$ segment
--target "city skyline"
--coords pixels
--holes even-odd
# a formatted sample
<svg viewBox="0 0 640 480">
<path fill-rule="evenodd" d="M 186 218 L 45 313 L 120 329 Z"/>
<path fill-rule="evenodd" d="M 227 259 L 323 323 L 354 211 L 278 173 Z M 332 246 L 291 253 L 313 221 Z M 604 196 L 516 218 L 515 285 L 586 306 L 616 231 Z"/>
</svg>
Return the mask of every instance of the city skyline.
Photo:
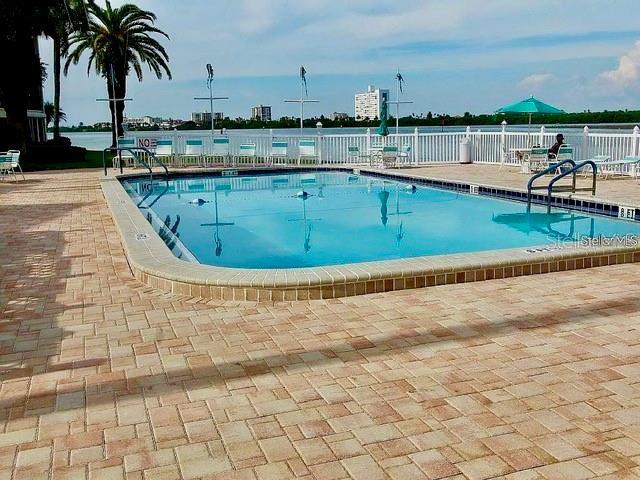
<svg viewBox="0 0 640 480">
<path fill-rule="evenodd" d="M 307 106 L 308 117 L 337 111 L 353 113 L 353 95 L 371 84 L 393 91 L 395 71 L 399 67 L 405 79 L 406 93 L 415 103 L 402 109 L 403 116 L 421 112 L 490 113 L 503 104 L 534 94 L 569 111 L 595 110 L 640 107 L 637 92 L 640 85 L 640 33 L 628 30 L 628 18 L 619 12 L 635 12 L 634 1 L 617 1 L 615 9 L 603 9 L 600 1 L 539 2 L 523 5 L 494 0 L 483 3 L 481 10 L 473 2 L 455 1 L 443 6 L 433 2 L 403 2 L 399 5 L 358 1 L 336 6 L 329 11 L 309 2 L 219 2 L 214 12 L 203 0 L 192 1 L 188 7 L 177 12 L 167 0 L 140 0 L 140 7 L 153 9 L 158 15 L 157 25 L 172 36 L 167 43 L 174 80 L 156 80 L 146 72 L 143 83 L 130 79 L 126 112 L 130 116 L 186 117 L 189 112 L 200 110 L 192 97 L 206 95 L 206 62 L 215 65 L 215 94 L 232 97 L 224 105 L 225 114 L 232 118 L 246 116 L 251 107 L 259 104 L 272 105 L 274 118 L 297 115 L 297 107 L 281 102 L 299 91 L 298 69 L 302 63 L 306 66 L 310 97 L 321 99 L 321 104 Z M 104 97 L 104 82 L 92 72 L 88 78 L 83 64 L 72 68 L 62 85 L 62 109 L 67 113 L 68 125 L 109 120 L 106 105 L 96 106 L 94 98 Z M 51 67 L 51 42 L 40 40 L 42 60 Z M 52 99 L 51 74 L 45 86 L 45 99 Z M 534 21 L 522 22 L 523 15 Z M 225 48 L 210 48 L 217 43 Z"/>
</svg>

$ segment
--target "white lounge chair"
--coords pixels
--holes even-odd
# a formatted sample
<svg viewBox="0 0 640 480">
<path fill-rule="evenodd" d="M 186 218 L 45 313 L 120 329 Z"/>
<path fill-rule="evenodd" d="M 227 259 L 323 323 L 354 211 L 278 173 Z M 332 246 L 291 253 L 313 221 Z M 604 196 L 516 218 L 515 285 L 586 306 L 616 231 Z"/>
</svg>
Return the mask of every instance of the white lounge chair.
<svg viewBox="0 0 640 480">
<path fill-rule="evenodd" d="M 622 175 L 629 174 L 637 180 L 640 174 L 640 156 L 634 156 L 630 155 L 618 160 L 613 160 L 608 156 L 602 155 L 603 159 L 599 161 L 594 160 L 600 172 L 605 179 L 610 174 L 620 174 Z"/>
<path fill-rule="evenodd" d="M 19 170 L 24 181 L 26 179 L 25 178 L 24 174 L 20 165 L 20 151 L 18 150 L 9 150 L 8 149 L 7 154 L 11 156 L 11 167 L 14 174 L 15 176 L 16 174 L 16 169 Z"/>
<path fill-rule="evenodd" d="M 251 165 L 255 166 L 256 158 L 256 144 L 250 143 L 240 144 L 239 149 L 238 155 L 236 155 L 234 165 Z"/>
<path fill-rule="evenodd" d="M 124 166 L 129 167 L 133 166 L 136 167 L 136 158 L 132 152 L 128 150 L 118 150 L 114 156 L 112 162 L 114 168 L 120 168 L 120 161 L 122 161 Z M 119 148 L 132 149 L 136 147 L 136 143 L 134 138 L 119 138 L 117 141 L 117 147 Z"/>
<path fill-rule="evenodd" d="M 310 139 L 306 140 L 302 139 L 299 142 L 299 146 L 298 165 L 302 165 L 303 160 L 307 161 L 311 160 L 312 161 L 318 162 L 318 156 L 316 148 L 316 143 L 315 139 Z"/>
<path fill-rule="evenodd" d="M 230 141 L 228 137 L 213 137 L 213 151 L 211 156 L 215 165 L 216 163 L 215 159 L 220 159 L 223 166 L 227 164 L 231 160 L 230 155 Z"/>
<path fill-rule="evenodd" d="M 269 158 L 271 165 L 287 165 L 288 161 L 288 141 L 277 141 L 273 140 L 271 144 L 271 149 Z"/>
<path fill-rule="evenodd" d="M 174 159 L 173 139 L 160 139 L 156 141 L 155 157 L 161 161 L 168 160 L 172 165 Z"/>
<path fill-rule="evenodd" d="M 201 166 L 204 154 L 203 143 L 202 139 L 187 139 L 185 146 L 185 152 L 179 156 L 180 158 L 182 166 Z"/>
</svg>

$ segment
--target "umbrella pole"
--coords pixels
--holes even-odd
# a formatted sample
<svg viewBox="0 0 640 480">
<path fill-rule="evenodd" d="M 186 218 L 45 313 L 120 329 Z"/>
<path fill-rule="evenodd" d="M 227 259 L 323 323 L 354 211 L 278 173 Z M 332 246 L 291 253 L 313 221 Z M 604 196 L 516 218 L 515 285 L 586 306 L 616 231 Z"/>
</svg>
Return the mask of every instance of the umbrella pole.
<svg viewBox="0 0 640 480">
<path fill-rule="evenodd" d="M 529 120 L 527 134 L 528 132 L 528 145 L 526 146 L 531 147 L 530 134 L 531 122 L 531 118 L 532 116 L 530 112 L 529 115 Z"/>
</svg>

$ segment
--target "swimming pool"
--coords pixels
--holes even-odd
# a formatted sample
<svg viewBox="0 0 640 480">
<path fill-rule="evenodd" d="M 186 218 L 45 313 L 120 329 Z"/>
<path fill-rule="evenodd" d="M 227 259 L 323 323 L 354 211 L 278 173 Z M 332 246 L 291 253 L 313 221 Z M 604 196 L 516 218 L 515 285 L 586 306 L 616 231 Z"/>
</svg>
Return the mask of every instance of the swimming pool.
<svg viewBox="0 0 640 480">
<path fill-rule="evenodd" d="M 640 223 L 554 208 L 549 215 L 544 208 L 534 206 L 528 214 L 523 203 L 420 186 L 414 187 L 406 182 L 344 172 L 310 171 L 302 173 L 255 174 L 224 177 L 208 175 L 188 176 L 155 180 L 152 186 L 146 178 L 132 178 L 121 180 L 124 188 L 176 256 L 194 262 L 221 267 L 260 269 L 277 269 L 315 267 L 493 250 L 575 244 L 591 238 L 640 235 Z"/>
</svg>

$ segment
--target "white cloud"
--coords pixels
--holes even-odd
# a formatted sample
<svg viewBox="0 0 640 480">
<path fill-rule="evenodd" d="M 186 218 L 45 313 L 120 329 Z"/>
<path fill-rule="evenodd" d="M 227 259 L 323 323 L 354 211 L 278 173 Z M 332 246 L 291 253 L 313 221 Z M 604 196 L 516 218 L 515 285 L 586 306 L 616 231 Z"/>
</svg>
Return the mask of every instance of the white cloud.
<svg viewBox="0 0 640 480">
<path fill-rule="evenodd" d="M 550 73 L 537 73 L 528 76 L 519 82 L 519 86 L 523 88 L 529 88 L 534 89 L 538 88 L 549 81 L 554 78 L 554 75 Z"/>
<path fill-rule="evenodd" d="M 640 78 L 640 40 L 638 40 L 630 50 L 619 58 L 619 63 L 617 69 L 608 71 L 601 73 L 601 77 L 615 85 L 621 87 L 629 86 L 635 84 Z"/>
</svg>

